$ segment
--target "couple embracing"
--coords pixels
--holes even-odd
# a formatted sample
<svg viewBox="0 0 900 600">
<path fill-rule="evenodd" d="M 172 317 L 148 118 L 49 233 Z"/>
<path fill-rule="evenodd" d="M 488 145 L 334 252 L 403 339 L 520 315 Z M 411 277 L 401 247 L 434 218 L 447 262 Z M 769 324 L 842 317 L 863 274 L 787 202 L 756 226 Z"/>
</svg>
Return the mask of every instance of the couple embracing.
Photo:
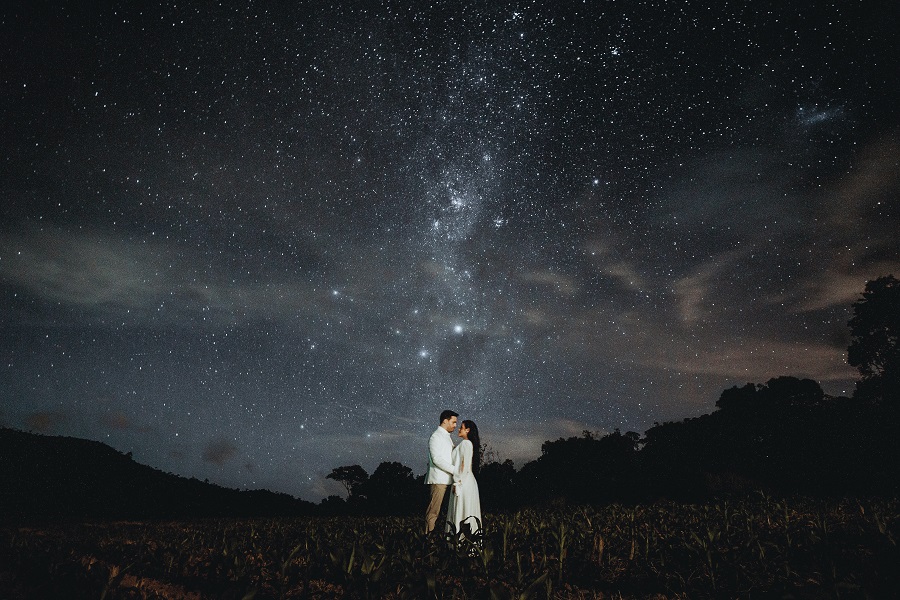
<svg viewBox="0 0 900 600">
<path fill-rule="evenodd" d="M 456 429 L 458 421 L 458 413 L 445 409 L 440 415 L 438 427 L 431 436 L 429 442 L 429 457 L 426 481 L 430 490 L 430 500 L 426 513 L 426 534 L 433 532 L 445 496 L 449 490 L 446 531 L 452 531 L 458 535 L 465 527 L 474 535 L 481 527 L 481 512 L 479 491 L 475 475 L 479 470 L 481 458 L 481 449 L 477 426 L 470 419 L 460 422 L 458 437 L 463 440 L 454 447 L 451 435 Z"/>
</svg>

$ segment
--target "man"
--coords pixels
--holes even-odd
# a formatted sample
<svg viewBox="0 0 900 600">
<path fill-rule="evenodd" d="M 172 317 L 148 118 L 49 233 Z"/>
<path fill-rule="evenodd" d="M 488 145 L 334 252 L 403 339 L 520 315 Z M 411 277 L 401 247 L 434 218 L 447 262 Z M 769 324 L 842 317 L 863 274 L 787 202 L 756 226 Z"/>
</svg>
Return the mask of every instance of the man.
<svg viewBox="0 0 900 600">
<path fill-rule="evenodd" d="M 452 481 L 453 466 L 452 459 L 453 443 L 450 434 L 457 428 L 458 414 L 450 410 L 444 410 L 440 415 L 439 420 L 440 424 L 431 436 L 429 442 L 429 458 L 426 482 L 430 489 L 430 501 L 427 508 L 425 518 L 426 526 L 425 530 L 427 534 L 434 530 L 446 491 Z"/>
</svg>

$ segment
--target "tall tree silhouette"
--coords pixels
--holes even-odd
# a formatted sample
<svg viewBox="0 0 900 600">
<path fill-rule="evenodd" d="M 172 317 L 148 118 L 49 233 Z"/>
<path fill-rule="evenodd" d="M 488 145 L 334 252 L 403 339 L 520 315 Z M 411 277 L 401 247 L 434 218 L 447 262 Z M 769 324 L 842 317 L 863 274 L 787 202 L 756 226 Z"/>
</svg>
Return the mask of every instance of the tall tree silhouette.
<svg viewBox="0 0 900 600">
<path fill-rule="evenodd" d="M 493 511 L 507 509 L 516 507 L 519 502 L 519 498 L 516 489 L 516 472 L 514 464 L 511 459 L 506 459 L 502 462 L 496 461 L 490 461 L 483 464 L 477 478 L 481 500 L 483 507 L 489 507 Z"/>
<path fill-rule="evenodd" d="M 900 395 L 900 314 L 900 281 L 889 275 L 867 282 L 862 298 L 853 304 L 854 317 L 849 321 L 853 341 L 848 349 L 848 363 L 859 370 L 862 378 L 857 384 L 856 394 L 859 398 L 896 401 Z"/>
<path fill-rule="evenodd" d="M 410 468 L 398 462 L 387 461 L 379 464 L 371 476 L 360 487 L 360 493 L 365 497 L 367 510 L 373 514 L 388 515 L 402 515 L 411 514 L 420 507 L 424 505 L 425 499 L 424 495 L 426 486 L 422 485 L 418 482 Z"/>
<path fill-rule="evenodd" d="M 360 485 L 366 482 L 369 477 L 367 472 L 359 465 L 353 465 L 349 466 L 343 466 L 334 468 L 325 478 L 335 480 L 343 484 L 348 494 L 348 499 L 355 495 Z"/>
<path fill-rule="evenodd" d="M 589 431 L 584 431 L 581 437 L 562 438 L 542 444 L 542 454 L 539 458 L 524 465 L 518 477 L 518 488 L 526 504 L 561 499 L 572 502 L 604 502 L 617 498 L 626 497 L 634 492 L 634 462 L 640 435 L 634 432 L 621 433 L 617 428 L 614 432 L 599 438 Z"/>
</svg>

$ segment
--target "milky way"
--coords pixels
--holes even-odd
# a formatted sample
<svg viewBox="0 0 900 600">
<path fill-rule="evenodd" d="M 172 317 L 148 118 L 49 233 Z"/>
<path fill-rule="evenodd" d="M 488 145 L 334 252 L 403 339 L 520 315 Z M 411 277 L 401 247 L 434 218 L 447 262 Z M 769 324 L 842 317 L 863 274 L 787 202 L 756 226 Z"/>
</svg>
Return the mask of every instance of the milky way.
<svg viewBox="0 0 900 600">
<path fill-rule="evenodd" d="M 856 374 L 846 363 L 850 306 L 870 279 L 900 271 L 900 127 L 895 108 L 900 100 L 896 12 L 890 2 L 814 3 L 574 2 L 477 3 L 384 1 L 311 7 L 131 6 L 32 5 L 3 9 L 0 247 L 0 423 L 21 429 L 100 440 L 157 468 L 241 488 L 267 487 L 315 501 L 342 488 L 323 477 L 336 466 L 397 460 L 422 474 L 425 440 L 444 407 L 476 421 L 492 450 L 520 465 L 539 455 L 541 441 L 592 431 L 646 431 L 653 423 L 710 413 L 724 388 L 783 375 L 814 378 L 832 395 L 851 394 Z"/>
</svg>

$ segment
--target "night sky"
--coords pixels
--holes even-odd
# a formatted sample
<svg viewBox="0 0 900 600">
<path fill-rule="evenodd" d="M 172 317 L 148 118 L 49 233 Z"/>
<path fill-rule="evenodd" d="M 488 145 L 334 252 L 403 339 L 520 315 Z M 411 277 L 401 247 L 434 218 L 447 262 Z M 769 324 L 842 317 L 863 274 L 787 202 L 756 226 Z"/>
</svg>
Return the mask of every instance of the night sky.
<svg viewBox="0 0 900 600">
<path fill-rule="evenodd" d="M 100 440 L 150 466 L 232 487 L 272 489 L 315 501 L 344 489 L 323 477 L 336 466 L 398 461 L 423 474 L 427 438 L 445 407 L 477 422 L 484 442 L 519 466 L 539 455 L 542 441 L 589 432 L 634 431 L 711 412 L 724 388 L 786 375 L 816 379 L 830 395 L 850 395 L 857 373 L 846 363 L 851 307 L 868 280 L 900 271 L 900 56 L 896 2 L 567 1 L 485 2 L 375 0 L 319 3 L 13 2 L 0 21 L 0 424 L 25 430 Z"/>
</svg>

